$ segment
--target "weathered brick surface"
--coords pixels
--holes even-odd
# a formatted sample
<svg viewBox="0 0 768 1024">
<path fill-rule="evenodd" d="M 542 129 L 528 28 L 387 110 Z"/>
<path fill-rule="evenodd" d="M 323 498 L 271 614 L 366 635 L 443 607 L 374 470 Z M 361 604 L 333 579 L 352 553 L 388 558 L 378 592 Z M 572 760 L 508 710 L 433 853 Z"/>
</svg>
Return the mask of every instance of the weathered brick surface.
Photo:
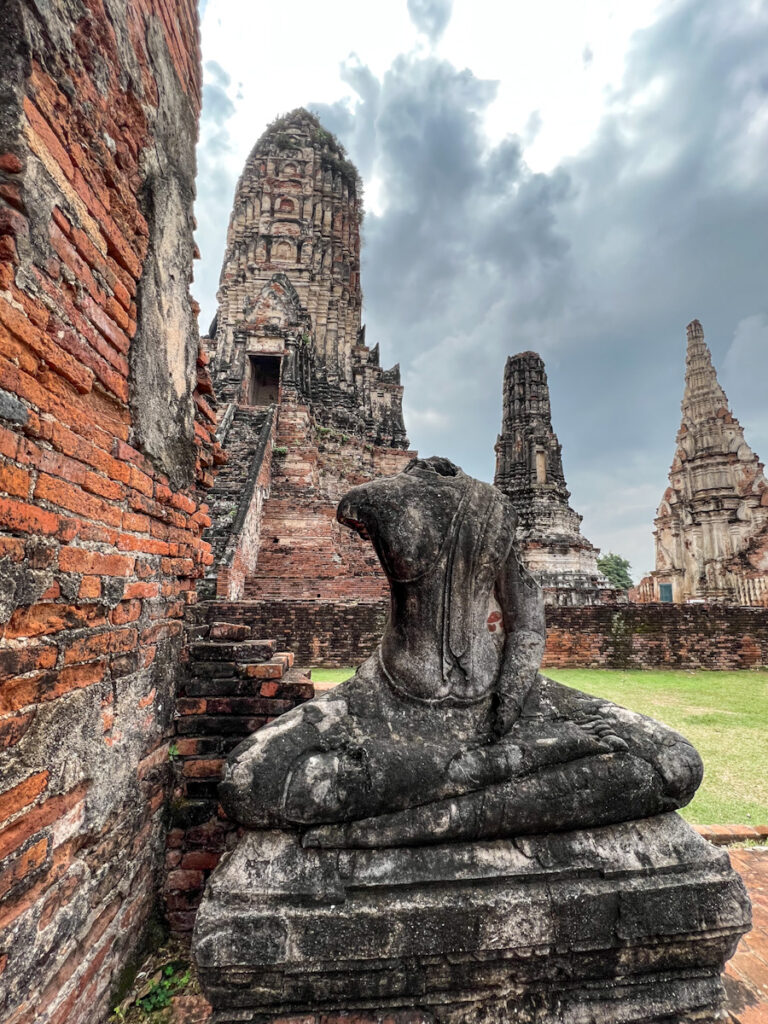
<svg viewBox="0 0 768 1024">
<path fill-rule="evenodd" d="M 204 354 L 199 355 L 194 306 L 188 292 L 193 257 L 192 218 L 195 131 L 201 97 L 196 5 L 190 0 L 61 0 L 51 5 L 9 0 L 2 9 L 0 160 L 0 754 L 0 1018 L 11 1023 L 100 1021 L 114 980 L 139 939 L 160 882 L 171 769 L 172 710 L 183 636 L 182 619 L 210 550 L 200 537 L 207 519 L 198 488 L 212 483 L 214 416 Z"/>
<path fill-rule="evenodd" d="M 696 605 L 680 606 L 665 604 L 624 604 L 611 606 L 547 607 L 547 642 L 543 667 L 654 668 L 754 669 L 768 665 L 768 612 L 764 609 Z M 198 609 L 210 620 L 252 624 L 259 634 L 274 636 L 279 645 L 294 652 L 297 666 L 356 667 L 374 650 L 382 634 L 388 611 L 388 599 L 352 601 L 294 600 L 261 600 L 207 604 Z"/>
<path fill-rule="evenodd" d="M 387 593 L 387 583 L 371 544 L 335 521 L 336 505 L 346 491 L 377 476 L 394 474 L 406 466 L 415 453 L 394 448 L 374 446 L 363 439 L 334 429 L 317 427 L 310 408 L 285 402 L 277 409 L 277 450 L 283 454 L 273 457 L 271 491 L 263 506 L 257 564 L 245 582 L 244 595 L 249 600 L 269 601 L 286 607 L 275 612 L 290 617 L 292 603 L 310 601 L 337 602 L 381 600 Z M 265 635 L 280 637 L 279 617 Z"/>
<path fill-rule="evenodd" d="M 732 865 L 742 876 L 752 903 L 753 928 L 741 941 L 734 956 L 727 964 L 724 980 L 729 1024 L 764 1024 L 768 1019 L 768 847 L 761 847 L 747 849 L 731 849 L 729 853 Z"/>
<path fill-rule="evenodd" d="M 299 666 L 349 667 L 358 665 L 374 650 L 382 634 L 389 607 L 388 599 L 381 598 L 372 601 L 276 600 L 258 600 L 238 602 L 219 602 L 198 606 L 209 620 L 222 619 L 230 622 L 251 624 L 257 633 L 274 636 L 280 648 L 292 651 Z"/>
<path fill-rule="evenodd" d="M 207 571 L 205 578 L 198 586 L 198 593 L 205 598 L 219 596 L 226 599 L 243 598 L 245 580 L 256 561 L 260 541 L 263 506 L 271 488 L 272 476 L 272 452 L 275 423 L 275 409 L 258 409 L 230 406 L 225 423 L 221 423 L 217 437 L 226 448 L 227 461 L 219 470 L 209 497 L 209 511 L 210 525 L 204 536 L 211 544 L 214 561 Z"/>
<path fill-rule="evenodd" d="M 543 667 L 655 668 L 659 667 L 717 669 L 726 670 L 762 668 L 768 665 L 768 609 L 698 605 L 644 604 L 625 605 L 576 608 L 547 608 L 547 643 Z"/>
<path fill-rule="evenodd" d="M 227 819 L 217 799 L 217 787 L 227 755 L 243 739 L 280 714 L 315 696 L 311 680 L 291 670 L 294 655 L 276 650 L 275 641 L 257 639 L 262 634 L 243 623 L 228 623 L 217 619 L 218 601 L 196 607 L 191 613 L 189 657 L 176 705 L 176 737 L 171 749 L 175 779 L 170 828 L 167 840 L 164 899 L 167 918 L 174 933 L 190 932 L 207 877 L 236 836 L 238 827 Z"/>
</svg>

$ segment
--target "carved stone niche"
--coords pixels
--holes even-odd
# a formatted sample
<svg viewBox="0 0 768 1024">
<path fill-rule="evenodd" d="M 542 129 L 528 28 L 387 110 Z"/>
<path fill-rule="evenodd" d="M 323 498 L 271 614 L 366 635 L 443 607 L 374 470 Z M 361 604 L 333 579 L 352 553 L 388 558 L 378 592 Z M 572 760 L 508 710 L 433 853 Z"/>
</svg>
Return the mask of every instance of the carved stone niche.
<svg viewBox="0 0 768 1024">
<path fill-rule="evenodd" d="M 347 683 L 277 719 L 241 744 L 230 757 L 219 793 L 228 815 L 248 830 L 212 875 L 197 917 L 194 946 L 201 984 L 214 1009 L 214 1023 L 300 1021 L 304 1024 L 391 1019 L 400 1024 L 712 1024 L 721 1017 L 721 970 L 750 924 L 749 900 L 725 853 L 707 844 L 673 812 L 691 799 L 701 778 L 701 762 L 691 745 L 664 725 L 548 680 L 538 672 L 545 639 L 542 593 L 518 563 L 513 507 L 499 490 L 467 477 L 446 459 L 414 460 L 402 473 L 351 490 L 340 503 L 336 518 L 373 542 L 391 588 L 391 612 L 379 649 Z"/>
</svg>

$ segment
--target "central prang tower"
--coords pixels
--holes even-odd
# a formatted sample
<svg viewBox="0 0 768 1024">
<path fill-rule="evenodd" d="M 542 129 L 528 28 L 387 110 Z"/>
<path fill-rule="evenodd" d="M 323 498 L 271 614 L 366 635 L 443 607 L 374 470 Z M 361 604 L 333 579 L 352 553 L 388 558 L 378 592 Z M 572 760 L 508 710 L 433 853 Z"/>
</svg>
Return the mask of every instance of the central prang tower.
<svg viewBox="0 0 768 1024">
<path fill-rule="evenodd" d="M 362 435 L 371 443 L 402 449 L 408 448 L 402 416 L 399 366 L 386 371 L 379 367 L 378 347 L 367 349 L 361 319 L 360 253 L 361 189 L 357 171 L 333 136 L 307 110 L 299 109 L 275 121 L 255 144 L 237 186 L 220 281 L 218 311 L 210 332 L 215 386 L 219 402 L 259 406 L 282 397 L 309 404 L 317 423 Z"/>
<path fill-rule="evenodd" d="M 388 608 L 386 581 L 371 547 L 335 522 L 336 503 L 350 487 L 400 470 L 412 458 L 404 428 L 399 368 L 381 369 L 378 348 L 367 347 L 361 320 L 360 251 L 361 183 L 337 140 L 307 110 L 299 109 L 275 121 L 255 144 L 236 188 L 218 294 L 219 305 L 207 342 L 217 406 L 218 438 L 227 456 L 208 498 L 213 561 L 198 592 L 206 598 L 250 601 L 248 617 L 265 635 L 279 638 L 304 664 L 319 663 L 339 649 L 344 615 L 368 615 L 375 633 Z"/>
<path fill-rule="evenodd" d="M 555 605 L 586 605 L 626 599 L 626 593 L 613 589 L 596 565 L 599 552 L 580 532 L 581 516 L 571 508 L 562 465 L 561 446 L 552 427 L 549 391 L 544 363 L 537 353 L 529 351 L 507 358 L 504 376 L 502 430 L 495 447 L 497 458 L 494 482 L 511 500 L 518 514 L 517 537 L 526 566 L 544 590 L 545 603 Z"/>
</svg>

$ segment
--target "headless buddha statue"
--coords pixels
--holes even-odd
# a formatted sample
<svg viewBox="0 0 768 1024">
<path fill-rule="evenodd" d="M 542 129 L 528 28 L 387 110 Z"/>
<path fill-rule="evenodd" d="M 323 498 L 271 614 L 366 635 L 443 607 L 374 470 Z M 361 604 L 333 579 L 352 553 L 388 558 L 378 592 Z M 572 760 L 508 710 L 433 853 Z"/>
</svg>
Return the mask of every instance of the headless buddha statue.
<svg viewBox="0 0 768 1024">
<path fill-rule="evenodd" d="M 702 764 L 694 748 L 677 733 L 648 718 L 558 684 L 539 673 L 545 640 L 544 609 L 540 589 L 520 565 L 514 542 L 517 514 L 500 490 L 470 478 L 446 459 L 413 460 L 402 473 L 352 489 L 339 503 L 337 519 L 372 542 L 389 581 L 391 596 L 389 619 L 379 647 L 350 680 L 273 721 L 232 751 L 219 792 L 228 816 L 248 827 L 301 829 L 305 846 L 378 847 L 493 838 L 597 826 L 646 817 L 686 805 L 701 780 Z M 488 617 L 501 622 L 502 628 L 490 633 Z"/>
</svg>

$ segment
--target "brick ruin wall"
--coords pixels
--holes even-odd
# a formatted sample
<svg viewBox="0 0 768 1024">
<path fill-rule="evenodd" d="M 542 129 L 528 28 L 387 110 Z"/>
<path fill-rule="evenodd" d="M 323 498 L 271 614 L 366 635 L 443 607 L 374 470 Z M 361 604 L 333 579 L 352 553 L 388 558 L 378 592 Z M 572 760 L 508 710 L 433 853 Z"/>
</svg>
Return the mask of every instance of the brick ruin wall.
<svg viewBox="0 0 768 1024">
<path fill-rule="evenodd" d="M 565 667 L 626 668 L 640 669 L 669 668 L 737 670 L 768 667 L 768 611 L 760 608 L 656 604 L 634 605 L 623 604 L 576 607 L 546 607 L 547 641 L 543 668 Z M 386 623 L 388 601 L 333 602 L 316 600 L 287 602 L 251 601 L 204 605 L 199 608 L 209 622 L 220 620 L 251 625 L 257 634 L 274 637 L 279 647 L 293 651 L 298 666 L 346 667 L 357 666 L 374 650 Z"/>
<path fill-rule="evenodd" d="M 279 648 L 293 652 L 297 666 L 344 667 L 357 666 L 374 650 L 383 632 L 388 610 L 388 599 L 370 601 L 348 601 L 338 602 L 319 600 L 218 602 L 199 606 L 208 622 L 223 621 L 251 626 L 255 635 L 275 637 Z"/>
<path fill-rule="evenodd" d="M 7 0 L 0 15 L 0 441 L 0 776 L 0 1016 L 6 1024 L 88 1022 L 104 1019 L 110 993 L 137 946 L 161 885 L 172 767 L 173 712 L 183 637 L 182 620 L 208 553 L 200 533 L 208 523 L 197 488 L 211 484 L 213 411 L 189 288 L 193 256 L 194 147 L 200 100 L 197 12 L 194 0 L 65 0 L 42 5 Z"/>
<path fill-rule="evenodd" d="M 398 473 L 416 453 L 372 444 L 357 436 L 317 425 L 309 407 L 285 401 L 278 406 L 269 495 L 263 504 L 257 561 L 245 580 L 244 595 L 247 600 L 264 600 L 286 605 L 282 614 L 290 616 L 293 603 L 319 600 L 337 603 L 353 601 L 380 601 L 387 593 L 386 580 L 372 546 L 335 519 L 337 502 L 351 488 L 380 476 Z M 224 596 L 221 585 L 217 594 Z"/>
<path fill-rule="evenodd" d="M 581 667 L 645 669 L 670 668 L 724 670 L 768 668 L 768 610 L 751 607 L 728 607 L 711 605 L 630 604 L 626 605 L 558 608 L 547 608 L 547 642 L 544 667 Z"/>
</svg>

